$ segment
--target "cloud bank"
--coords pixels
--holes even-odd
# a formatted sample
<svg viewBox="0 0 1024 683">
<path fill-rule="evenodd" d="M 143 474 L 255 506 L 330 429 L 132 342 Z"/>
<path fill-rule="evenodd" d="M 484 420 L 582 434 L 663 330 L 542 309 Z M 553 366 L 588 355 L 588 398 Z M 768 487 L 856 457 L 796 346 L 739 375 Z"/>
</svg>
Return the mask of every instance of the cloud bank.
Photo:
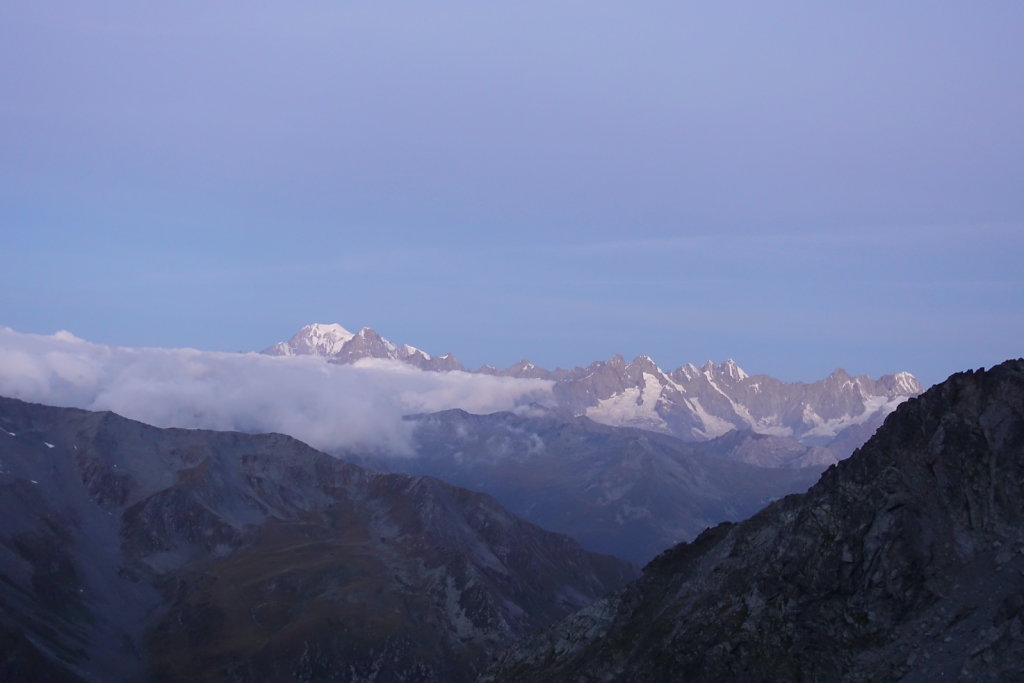
<svg viewBox="0 0 1024 683">
<path fill-rule="evenodd" d="M 354 365 L 333 365 L 312 357 L 273 357 L 252 353 L 223 353 L 184 349 L 126 348 L 91 343 L 62 331 L 50 336 L 18 333 L 9 328 L 0 328 L 0 395 L 53 405 L 108 411 L 157 426 L 286 433 L 328 452 L 349 448 L 382 450 L 394 454 L 410 454 L 410 425 L 401 419 L 404 414 L 459 408 L 476 413 L 489 413 L 551 398 L 549 381 L 494 377 L 460 372 L 441 373 L 427 372 L 393 361 L 364 360 Z"/>
</svg>

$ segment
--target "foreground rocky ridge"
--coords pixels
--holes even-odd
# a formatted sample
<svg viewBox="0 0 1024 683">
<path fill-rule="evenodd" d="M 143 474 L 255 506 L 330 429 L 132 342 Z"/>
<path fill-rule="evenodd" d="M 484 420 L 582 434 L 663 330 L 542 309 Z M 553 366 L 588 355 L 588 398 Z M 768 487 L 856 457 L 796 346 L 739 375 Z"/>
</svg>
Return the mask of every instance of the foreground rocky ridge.
<svg viewBox="0 0 1024 683">
<path fill-rule="evenodd" d="M 1021 680 L 1024 676 L 1024 359 L 981 371 L 960 373 L 899 408 L 855 456 L 828 470 L 806 494 L 789 496 L 741 524 L 722 524 L 660 555 L 645 568 L 643 577 L 620 592 L 585 609 L 506 653 L 482 681 L 857 680 Z"/>
<path fill-rule="evenodd" d="M 511 515 L 488 497 L 427 478 L 373 473 L 316 451 L 287 436 L 154 428 L 112 414 L 48 407 L 0 397 L 0 679 L 73 681 L 140 680 L 348 680 L 455 681 L 471 679 L 493 655 L 516 639 L 584 605 L 636 575 L 626 562 L 585 552 L 572 539 L 542 530 Z"/>
<path fill-rule="evenodd" d="M 320 356 L 333 363 L 352 363 L 365 358 L 390 359 L 431 371 L 461 371 L 517 378 L 550 380 L 555 402 L 573 414 L 614 426 L 634 427 L 671 434 L 688 441 L 710 440 L 732 430 L 744 430 L 798 441 L 806 445 L 828 448 L 833 462 L 846 457 L 872 434 L 882 421 L 902 401 L 921 392 L 921 386 L 910 373 L 901 372 L 872 379 L 864 375 L 853 377 L 840 368 L 826 378 L 812 383 L 789 383 L 764 375 L 750 376 L 731 359 L 719 364 L 709 361 L 699 368 L 689 363 L 669 372 L 662 369 L 645 354 L 629 362 L 619 355 L 578 368 L 547 370 L 525 360 L 503 370 L 487 365 L 470 372 L 451 354 L 435 357 L 415 347 L 391 343 L 369 327 L 353 333 L 336 324 L 314 324 L 303 327 L 289 341 L 276 343 L 262 353 L 283 356 L 306 355 Z M 772 458 L 768 456 L 761 464 L 771 466 Z"/>
</svg>

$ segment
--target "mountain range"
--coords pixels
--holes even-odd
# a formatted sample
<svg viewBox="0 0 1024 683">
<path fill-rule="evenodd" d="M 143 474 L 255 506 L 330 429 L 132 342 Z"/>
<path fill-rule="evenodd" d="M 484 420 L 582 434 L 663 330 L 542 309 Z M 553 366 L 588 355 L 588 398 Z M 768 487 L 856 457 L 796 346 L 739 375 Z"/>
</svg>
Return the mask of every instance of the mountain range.
<svg viewBox="0 0 1024 683">
<path fill-rule="evenodd" d="M 643 355 L 629 364 L 617 357 L 579 369 L 547 371 L 523 362 L 505 371 L 477 371 L 549 383 L 551 400 L 485 415 L 453 410 L 407 415 L 399 426 L 409 449 L 321 453 L 286 435 L 156 428 L 112 414 L 0 399 L 0 680 L 239 680 L 482 681 L 857 680 L 1021 680 L 1024 670 L 1024 359 L 957 375 L 913 398 L 917 382 L 904 372 L 873 380 L 840 373 L 807 385 L 747 375 L 732 361 L 664 372 Z M 396 346 L 367 329 L 353 335 L 332 325 L 275 351 L 315 357 L 385 369 L 437 360 L 416 348 Z M 287 379 L 293 368 L 324 374 L 319 362 L 250 357 Z M 523 520 L 514 513 L 579 537 L 588 546 L 643 562 L 666 546 L 637 576 L 635 565 Z M 426 372 L 466 373 L 450 354 Z M 838 436 L 851 445 L 871 436 L 845 460 L 833 450 Z M 706 405 L 737 421 L 715 432 Z M 701 422 L 677 434 L 690 406 Z M 872 437 L 872 421 L 888 414 Z M 436 377 L 404 369 L 402 376 Z"/>
<path fill-rule="evenodd" d="M 985 370 L 959 373 L 898 408 L 869 442 L 848 459 L 830 468 L 808 492 L 785 497 L 742 523 L 724 523 L 662 553 L 644 568 L 642 578 L 509 650 L 482 681 L 723 681 L 1024 680 L 1024 362 L 1023 358 Z"/>
<path fill-rule="evenodd" d="M 487 496 L 427 478 L 372 472 L 319 452 L 288 436 L 155 428 L 111 413 L 51 407 L 0 397 L 0 680 L 95 681 L 320 680 L 469 681 L 506 645 L 609 592 L 637 574 L 626 561 L 584 551 L 574 540 L 539 528 L 512 515 Z"/>
<path fill-rule="evenodd" d="M 845 457 L 866 440 L 898 404 L 923 390 L 911 373 L 899 372 L 874 379 L 864 376 L 851 376 L 842 368 L 814 383 L 786 382 L 762 374 L 750 376 L 731 359 L 718 364 L 709 361 L 700 367 L 688 364 L 667 372 L 644 354 L 629 362 L 620 356 L 570 369 L 547 370 L 525 360 L 503 370 L 487 365 L 469 371 L 450 353 L 437 358 L 413 346 L 394 344 L 366 326 L 354 334 L 337 324 L 312 324 L 304 327 L 286 342 L 278 342 L 263 352 L 280 356 L 317 355 L 332 363 L 353 363 L 365 358 L 391 359 L 429 371 L 459 371 L 518 378 L 550 380 L 554 404 L 603 424 L 640 428 L 670 434 L 689 441 L 709 440 L 736 429 L 792 439 L 805 445 L 829 448 L 834 462 Z"/>
</svg>

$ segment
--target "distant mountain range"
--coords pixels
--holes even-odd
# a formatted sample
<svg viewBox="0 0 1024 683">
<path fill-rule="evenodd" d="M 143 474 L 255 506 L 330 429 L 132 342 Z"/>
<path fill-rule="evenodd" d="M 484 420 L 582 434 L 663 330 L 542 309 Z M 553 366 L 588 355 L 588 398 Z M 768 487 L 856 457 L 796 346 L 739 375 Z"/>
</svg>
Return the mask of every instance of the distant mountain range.
<svg viewBox="0 0 1024 683">
<path fill-rule="evenodd" d="M 456 409 L 411 417 L 415 455 L 384 458 L 345 453 L 339 455 L 370 467 L 417 475 L 430 475 L 459 486 L 490 494 L 511 511 L 540 526 L 573 537 L 589 550 L 612 554 L 642 565 L 674 543 L 695 538 L 701 531 L 720 522 L 742 520 L 777 498 L 808 489 L 826 465 L 816 460 L 823 448 L 803 446 L 789 439 L 736 431 L 707 442 L 685 442 L 673 436 L 634 428 L 607 426 L 562 410 L 534 409 L 519 414 L 507 412 L 479 416 Z M 744 462 L 751 452 L 759 459 L 775 458 L 773 470 Z"/>
<path fill-rule="evenodd" d="M 547 370 L 525 360 L 503 370 L 486 365 L 476 370 L 467 370 L 451 353 L 436 357 L 410 345 L 396 345 L 367 327 L 354 334 L 337 324 L 314 324 L 303 327 L 288 341 L 272 345 L 264 353 L 277 356 L 318 355 L 333 363 L 352 363 L 365 358 L 390 359 L 431 371 L 460 371 L 510 377 L 550 380 L 556 403 L 574 414 L 608 425 L 636 427 L 671 434 L 688 441 L 709 440 L 736 429 L 798 440 L 802 444 L 829 448 L 834 461 L 845 457 L 866 440 L 899 403 L 922 392 L 921 384 L 909 372 L 900 372 L 873 379 L 866 376 L 851 376 L 840 368 L 824 379 L 811 383 L 789 383 L 764 375 L 750 376 L 731 359 L 718 364 L 709 361 L 700 367 L 688 364 L 667 372 L 644 354 L 629 362 L 620 356 L 571 369 Z"/>
<path fill-rule="evenodd" d="M 506 645 L 605 594 L 637 574 L 627 561 L 585 552 L 574 540 L 543 530 L 508 513 L 489 497 L 424 477 L 374 473 L 319 452 L 287 436 L 156 428 L 112 414 L 51 407 L 0 397 L 0 681 L 264 681 L 268 680 L 469 681 Z"/>
<path fill-rule="evenodd" d="M 493 682 L 704 681 L 1024 681 L 1024 362 L 1021 358 L 984 371 L 960 373 L 900 407 L 866 445 L 847 460 L 828 470 L 807 493 L 784 498 L 743 523 L 717 525 L 694 540 L 667 550 L 644 568 L 643 576 L 623 590 L 588 607 L 544 633 L 514 646 L 481 681 Z"/>
</svg>

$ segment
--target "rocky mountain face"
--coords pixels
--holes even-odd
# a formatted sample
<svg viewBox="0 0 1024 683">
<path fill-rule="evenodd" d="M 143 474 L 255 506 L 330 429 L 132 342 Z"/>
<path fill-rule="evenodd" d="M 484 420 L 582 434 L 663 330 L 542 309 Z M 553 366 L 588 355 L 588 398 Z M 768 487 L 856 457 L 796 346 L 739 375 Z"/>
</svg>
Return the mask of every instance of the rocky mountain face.
<svg viewBox="0 0 1024 683">
<path fill-rule="evenodd" d="M 805 445 L 828 448 L 835 460 L 844 458 L 867 439 L 898 404 L 923 390 L 915 378 L 906 371 L 873 379 L 866 376 L 852 377 L 840 368 L 826 378 L 813 383 L 789 383 L 764 375 L 749 376 L 732 359 L 716 365 L 710 361 L 699 368 L 689 364 L 664 372 L 650 357 L 643 355 L 628 363 L 620 356 L 567 370 L 547 370 L 525 360 L 503 370 L 484 365 L 476 373 L 552 381 L 556 404 L 576 414 L 608 425 L 634 427 L 671 434 L 688 441 L 710 440 L 734 429 L 796 440 Z M 276 355 L 317 355 L 337 363 L 350 363 L 366 357 L 394 359 L 433 371 L 466 370 L 450 353 L 437 359 L 411 346 L 396 346 L 367 327 L 354 335 L 335 325 L 309 325 L 298 332 L 289 342 L 278 343 L 264 352 Z M 771 454 L 758 464 L 769 466 L 776 460 Z"/>
<path fill-rule="evenodd" d="M 609 361 L 595 363 L 558 381 L 553 389 L 560 403 L 574 412 L 605 423 L 634 426 L 670 433 L 689 440 L 711 439 L 736 429 L 795 439 L 809 445 L 827 446 L 846 429 L 866 423 L 878 423 L 903 400 L 920 392 L 922 388 L 908 372 L 873 380 L 865 376 L 851 377 L 843 370 L 837 370 L 828 377 L 815 383 L 787 383 L 765 375 L 749 376 L 731 360 L 717 365 L 709 362 L 700 368 L 686 365 L 669 372 L 662 371 L 648 356 L 640 356 L 629 364 L 617 355 Z"/>
<path fill-rule="evenodd" d="M 732 430 L 719 437 L 696 445 L 700 452 L 713 455 L 729 460 L 742 462 L 762 468 L 799 469 L 812 469 L 819 473 L 838 461 L 832 449 L 818 446 L 807 446 L 791 438 L 756 433 L 748 430 Z"/>
<path fill-rule="evenodd" d="M 457 410 L 413 416 L 415 456 L 359 459 L 369 466 L 412 474 L 427 474 L 464 487 L 488 493 L 514 513 L 545 528 L 571 535 L 589 550 L 616 555 L 641 564 L 680 540 L 691 540 L 701 531 L 722 521 L 744 519 L 777 498 L 809 488 L 826 465 L 814 459 L 818 448 L 802 446 L 791 440 L 736 432 L 705 443 L 684 442 L 672 436 L 638 429 L 607 426 L 563 411 L 535 407 L 523 414 L 503 413 L 476 415 Z M 786 442 L 777 451 L 779 469 L 764 469 L 743 462 L 746 453 L 766 439 Z M 813 467 L 794 467 L 809 462 Z"/>
<path fill-rule="evenodd" d="M 1024 680 L 1024 358 L 983 371 L 961 373 L 900 406 L 864 448 L 826 472 L 810 491 L 778 501 L 744 523 L 719 525 L 655 558 L 639 580 L 507 652 L 482 681 L 849 680 L 853 681 Z"/>
<path fill-rule="evenodd" d="M 287 436 L 153 428 L 118 416 L 0 399 L 0 680 L 96 681 L 297 680 L 463 681 L 472 679 L 499 649 L 617 587 L 636 574 L 629 563 L 585 552 L 569 538 L 545 531 L 508 513 L 489 497 L 423 477 L 373 473 L 318 452 Z"/>
</svg>

